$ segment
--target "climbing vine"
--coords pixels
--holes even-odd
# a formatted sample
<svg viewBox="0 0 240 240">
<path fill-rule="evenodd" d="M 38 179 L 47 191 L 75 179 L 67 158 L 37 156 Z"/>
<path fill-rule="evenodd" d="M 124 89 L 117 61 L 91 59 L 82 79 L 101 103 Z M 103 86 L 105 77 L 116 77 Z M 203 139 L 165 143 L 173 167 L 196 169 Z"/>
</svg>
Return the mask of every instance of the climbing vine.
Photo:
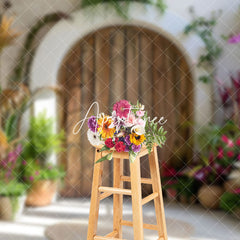
<svg viewBox="0 0 240 240">
<path fill-rule="evenodd" d="M 205 50 L 203 54 L 199 57 L 198 62 L 198 67 L 203 67 L 208 73 L 204 75 L 200 76 L 199 80 L 205 83 L 207 83 L 211 82 L 214 78 L 215 68 L 215 64 L 216 60 L 218 60 L 221 55 L 222 51 L 222 47 L 219 44 L 214 35 L 214 30 L 217 24 L 217 20 L 221 12 L 216 13 L 212 13 L 211 17 L 208 19 L 201 17 L 196 16 L 193 9 L 191 7 L 190 12 L 193 17 L 193 19 L 191 23 L 185 27 L 184 32 L 187 35 L 191 33 L 194 33 L 198 35 L 202 40 L 205 46 Z"/>
<path fill-rule="evenodd" d="M 150 4 L 155 6 L 159 9 L 161 13 L 164 13 L 167 7 L 165 0 L 124 0 L 82 0 L 81 4 L 79 5 L 83 8 L 89 6 L 95 6 L 101 3 L 108 3 L 114 7 L 119 15 L 125 18 L 128 18 L 128 11 L 130 3 L 135 2 L 143 3 L 146 4 Z"/>
<path fill-rule="evenodd" d="M 17 64 L 14 69 L 13 72 L 12 76 L 10 78 L 10 82 L 25 83 L 27 86 L 29 83 L 29 74 L 32 61 L 33 57 L 34 57 L 35 49 L 33 46 L 34 41 L 37 35 L 42 28 L 49 24 L 55 23 L 64 18 L 65 18 L 69 17 L 64 13 L 60 12 L 55 12 L 57 13 L 52 13 L 44 16 L 43 18 L 39 19 L 37 23 L 33 26 L 31 27 L 21 50 L 20 53 L 19 57 L 17 61 Z"/>
</svg>

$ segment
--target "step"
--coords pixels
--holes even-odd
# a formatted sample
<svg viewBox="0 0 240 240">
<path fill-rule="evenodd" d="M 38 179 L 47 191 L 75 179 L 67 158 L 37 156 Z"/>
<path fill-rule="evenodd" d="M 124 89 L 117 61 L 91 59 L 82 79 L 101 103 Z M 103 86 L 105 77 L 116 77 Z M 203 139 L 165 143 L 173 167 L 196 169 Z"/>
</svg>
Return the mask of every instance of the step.
<svg viewBox="0 0 240 240">
<path fill-rule="evenodd" d="M 127 239 L 118 238 L 106 237 L 100 236 L 96 236 L 95 235 L 94 240 L 125 240 Z"/>
<path fill-rule="evenodd" d="M 158 197 L 158 193 L 156 192 L 153 193 L 142 199 L 142 205 L 143 205 L 149 202 L 157 197 Z"/>
<path fill-rule="evenodd" d="M 99 192 L 103 192 L 115 194 L 131 195 L 132 195 L 132 194 L 131 190 L 127 189 L 118 188 L 108 187 L 100 186 L 99 188 Z"/>
<path fill-rule="evenodd" d="M 157 225 L 149 224 L 145 224 L 144 222 L 143 227 L 143 228 L 151 230 L 155 230 L 158 231 L 158 226 Z M 121 225 L 133 227 L 133 222 L 131 221 L 122 220 L 121 223 Z"/>
<path fill-rule="evenodd" d="M 141 183 L 144 184 L 152 184 L 152 179 L 150 178 L 141 178 Z M 121 176 L 121 181 L 127 182 L 131 182 L 131 178 L 128 176 Z"/>
</svg>

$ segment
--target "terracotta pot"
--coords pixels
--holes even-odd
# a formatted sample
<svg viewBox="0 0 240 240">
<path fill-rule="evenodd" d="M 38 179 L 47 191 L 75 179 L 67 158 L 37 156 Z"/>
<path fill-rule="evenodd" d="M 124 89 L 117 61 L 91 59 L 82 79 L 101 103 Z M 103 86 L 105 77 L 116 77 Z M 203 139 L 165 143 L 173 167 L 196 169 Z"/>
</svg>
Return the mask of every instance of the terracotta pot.
<svg viewBox="0 0 240 240">
<path fill-rule="evenodd" d="M 179 201 L 183 204 L 187 204 L 194 205 L 192 204 L 196 203 L 196 197 L 195 196 L 187 197 L 184 195 L 180 195 L 179 197 Z"/>
<path fill-rule="evenodd" d="M 49 205 L 53 200 L 56 194 L 57 190 L 57 180 L 39 180 L 35 182 L 34 182 L 30 188 L 28 193 L 27 196 L 26 203 L 25 201 L 26 206 L 42 206 Z"/>
<path fill-rule="evenodd" d="M 221 197 L 224 192 L 224 191 L 223 187 L 215 185 L 204 185 L 199 189 L 198 194 L 198 199 L 202 206 L 209 209 L 215 209 L 219 208 L 220 200 Z"/>
<path fill-rule="evenodd" d="M 240 184 L 239 181 L 233 180 L 227 180 L 224 184 L 224 188 L 226 192 L 233 192 L 235 189 L 240 188 Z"/>
<path fill-rule="evenodd" d="M 14 197 L 6 197 L 0 196 L 0 219 L 2 220 L 9 221 L 13 220 L 17 218 L 22 214 L 24 207 L 26 196 Z"/>
</svg>

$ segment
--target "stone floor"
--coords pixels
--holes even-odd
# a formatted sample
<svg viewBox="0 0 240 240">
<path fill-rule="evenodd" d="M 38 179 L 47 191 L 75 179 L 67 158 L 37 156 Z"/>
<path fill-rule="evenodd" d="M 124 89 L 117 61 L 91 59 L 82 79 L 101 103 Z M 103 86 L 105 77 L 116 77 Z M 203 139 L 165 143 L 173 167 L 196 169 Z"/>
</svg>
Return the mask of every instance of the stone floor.
<svg viewBox="0 0 240 240">
<path fill-rule="evenodd" d="M 86 240 L 89 208 L 90 203 L 88 199 L 61 199 L 50 206 L 39 208 L 26 208 L 23 215 L 14 222 L 0 222 L 0 240 L 76 240 Z M 182 239 L 193 240 L 240 240 L 240 221 L 232 216 L 228 215 L 221 211 L 211 211 L 204 209 L 198 205 L 190 206 L 181 204 L 174 202 L 165 202 L 167 224 L 169 240 L 178 240 Z M 111 199 L 107 199 L 101 204 L 98 229 L 100 234 L 105 234 L 111 231 L 112 214 Z M 155 223 L 153 204 L 144 206 L 144 221 L 148 223 Z M 131 208 L 130 199 L 125 199 L 123 214 L 125 220 L 131 220 Z M 144 240 L 157 240 L 156 232 L 152 231 L 146 230 Z M 123 227 L 124 235 L 123 237 L 129 240 L 133 240 L 132 229 L 128 227 Z"/>
</svg>

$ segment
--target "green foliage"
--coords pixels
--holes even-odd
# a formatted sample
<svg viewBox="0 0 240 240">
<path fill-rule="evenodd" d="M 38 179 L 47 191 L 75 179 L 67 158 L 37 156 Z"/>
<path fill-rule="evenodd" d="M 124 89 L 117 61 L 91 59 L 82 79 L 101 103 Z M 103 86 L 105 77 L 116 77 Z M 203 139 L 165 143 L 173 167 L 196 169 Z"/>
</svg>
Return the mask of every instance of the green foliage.
<svg viewBox="0 0 240 240">
<path fill-rule="evenodd" d="M 147 121 L 146 124 L 145 128 L 146 132 L 145 136 L 146 138 L 146 146 L 148 150 L 149 154 L 150 153 L 155 142 L 156 143 L 157 143 L 159 147 L 161 147 L 165 144 L 166 138 L 165 134 L 166 136 L 167 131 L 164 130 L 163 126 L 158 127 L 158 122 L 152 121 Z"/>
<path fill-rule="evenodd" d="M 8 197 L 21 196 L 24 194 L 27 188 L 27 186 L 25 184 L 14 181 L 11 181 L 7 183 L 2 181 L 0 181 L 0 196 Z"/>
<path fill-rule="evenodd" d="M 207 126 L 201 128 L 196 134 L 196 136 L 197 142 L 199 146 L 198 146 L 202 153 L 202 155 L 206 155 L 209 151 L 210 149 L 213 150 L 218 146 L 219 146 L 219 141 L 222 135 L 226 135 L 233 138 L 237 137 L 238 136 L 234 136 L 239 133 L 239 129 L 237 125 L 233 122 L 232 121 L 228 121 L 223 127 L 214 124 L 210 124 Z"/>
<path fill-rule="evenodd" d="M 112 152 L 104 156 L 94 163 L 96 164 L 103 161 L 108 160 L 110 161 L 112 158 L 113 153 Z M 104 151 L 103 149 L 102 151 Z"/>
<path fill-rule="evenodd" d="M 224 210 L 228 212 L 232 213 L 238 208 L 240 208 L 240 194 L 237 194 L 226 192 L 221 196 L 220 203 L 220 207 Z"/>
<path fill-rule="evenodd" d="M 28 183 L 39 180 L 54 180 L 63 178 L 65 176 L 65 172 L 63 168 L 51 165 L 52 164 L 47 164 L 46 166 L 42 166 L 34 159 L 28 159 L 27 162 L 27 166 L 24 168 L 23 169 L 25 181 Z"/>
<path fill-rule="evenodd" d="M 199 78 L 199 80 L 205 83 L 211 82 L 213 80 L 214 76 L 214 65 L 216 60 L 220 57 L 222 52 L 222 48 L 217 41 L 214 35 L 214 30 L 217 24 L 217 19 L 220 14 L 220 10 L 218 14 L 214 13 L 212 15 L 209 19 L 205 19 L 204 17 L 197 17 L 194 13 L 194 9 L 189 9 L 193 16 L 193 19 L 191 23 L 185 27 L 184 32 L 187 35 L 191 33 L 194 33 L 198 35 L 202 40 L 205 46 L 205 53 L 202 54 L 199 58 L 198 62 L 198 66 L 200 66 L 204 67 L 208 69 L 209 75 L 204 75 Z"/>
<path fill-rule="evenodd" d="M 157 1 L 149 0 L 85 0 L 81 1 L 81 7 L 83 8 L 89 6 L 95 6 L 101 3 L 108 3 L 112 5 L 115 9 L 117 13 L 121 16 L 125 18 L 128 18 L 128 14 L 129 4 L 132 2 L 139 2 L 141 3 L 154 5 L 159 9 L 161 13 L 164 13 L 167 7 L 166 2 L 165 4 L 164 0 L 155 0 Z"/>
<path fill-rule="evenodd" d="M 45 113 L 41 113 L 37 116 L 31 118 L 30 123 L 30 127 L 27 134 L 27 139 L 24 144 L 23 153 L 22 155 L 24 159 L 36 159 L 40 160 L 42 165 L 44 165 L 46 160 L 46 158 L 50 153 L 55 152 L 59 152 L 63 150 L 61 146 L 62 142 L 64 138 L 64 132 L 62 131 L 59 133 L 54 133 L 54 122 L 52 118 L 47 118 Z"/>
</svg>

